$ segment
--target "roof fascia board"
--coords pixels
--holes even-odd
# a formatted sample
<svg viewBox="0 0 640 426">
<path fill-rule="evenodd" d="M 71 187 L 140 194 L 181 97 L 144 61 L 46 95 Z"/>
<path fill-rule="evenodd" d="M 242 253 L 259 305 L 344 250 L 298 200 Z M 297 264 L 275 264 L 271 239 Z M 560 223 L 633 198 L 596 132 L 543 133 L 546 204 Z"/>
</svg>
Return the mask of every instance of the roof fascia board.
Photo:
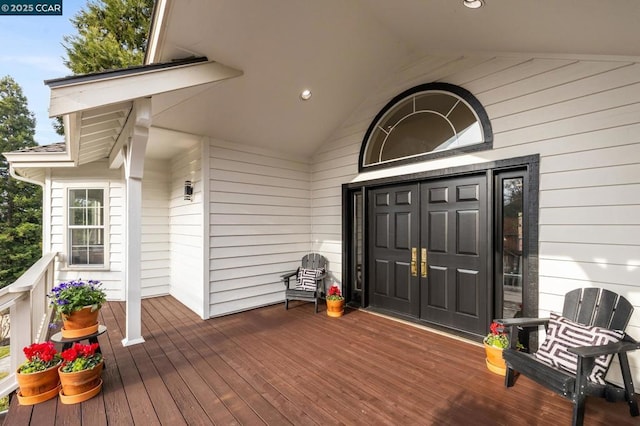
<svg viewBox="0 0 640 426">
<path fill-rule="evenodd" d="M 38 164 L 38 167 L 42 167 L 42 164 L 47 163 L 60 163 L 73 162 L 70 158 L 68 152 L 36 152 L 38 153 L 30 152 L 7 152 L 2 154 L 10 164 L 20 164 L 22 168 L 26 164 Z"/>
<path fill-rule="evenodd" d="M 145 64 L 160 62 L 160 58 L 159 58 L 165 33 L 164 21 L 168 15 L 172 2 L 168 0 L 157 0 L 154 4 L 153 14 L 149 32 L 148 47 L 145 53 Z"/>
<path fill-rule="evenodd" d="M 69 114 L 102 106 L 151 96 L 157 94 L 224 80 L 243 75 L 241 71 L 216 62 L 210 61 L 153 70 L 146 70 L 142 69 L 138 72 L 75 83 L 51 87 L 51 93 L 49 113 L 51 117 Z"/>
<path fill-rule="evenodd" d="M 16 169 L 39 168 L 67 168 L 76 166 L 74 162 L 70 161 L 55 161 L 54 159 L 48 160 L 43 160 L 41 159 L 37 161 L 10 161 L 11 167 Z"/>
</svg>

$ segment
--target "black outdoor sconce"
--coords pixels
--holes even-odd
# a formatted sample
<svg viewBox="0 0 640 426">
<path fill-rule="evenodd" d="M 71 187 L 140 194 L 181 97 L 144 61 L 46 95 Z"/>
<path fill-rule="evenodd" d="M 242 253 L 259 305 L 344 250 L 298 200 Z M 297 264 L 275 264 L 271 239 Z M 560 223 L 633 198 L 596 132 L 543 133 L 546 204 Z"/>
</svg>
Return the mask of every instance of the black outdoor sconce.
<svg viewBox="0 0 640 426">
<path fill-rule="evenodd" d="M 193 186 L 192 181 L 188 180 L 184 182 L 184 200 L 188 200 L 190 201 L 192 200 L 193 192 Z"/>
</svg>

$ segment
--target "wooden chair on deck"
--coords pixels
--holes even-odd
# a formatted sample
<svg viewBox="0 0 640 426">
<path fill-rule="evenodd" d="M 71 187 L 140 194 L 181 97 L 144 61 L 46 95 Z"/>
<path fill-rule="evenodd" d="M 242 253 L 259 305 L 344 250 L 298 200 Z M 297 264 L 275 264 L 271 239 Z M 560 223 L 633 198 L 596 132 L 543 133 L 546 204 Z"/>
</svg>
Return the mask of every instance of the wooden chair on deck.
<svg viewBox="0 0 640 426">
<path fill-rule="evenodd" d="M 326 276 L 327 259 L 321 255 L 316 253 L 311 253 L 306 255 L 302 258 L 301 265 L 296 271 L 291 271 L 281 275 L 285 288 L 285 309 L 288 309 L 288 304 L 289 300 L 294 300 L 313 301 L 315 304 L 315 312 L 318 313 L 318 301 L 324 293 L 324 279 Z M 294 284 L 292 288 L 291 277 L 295 277 Z"/>
<path fill-rule="evenodd" d="M 573 402 L 573 425 L 583 425 L 586 396 L 604 397 L 609 401 L 627 400 L 631 416 L 639 416 L 639 411 L 627 356 L 627 352 L 640 348 L 640 344 L 624 332 L 634 308 L 625 298 L 605 289 L 586 288 L 573 290 L 565 295 L 562 316 L 552 313 L 549 319 L 516 318 L 494 320 L 504 325 L 510 336 L 518 336 L 518 330 L 532 328 L 534 332 L 543 324 L 547 331 L 547 337 L 536 353 L 531 354 L 516 350 L 517 338 L 510 338 L 510 348 L 504 350 L 503 354 L 507 367 L 505 387 L 513 386 L 518 374 L 522 374 Z M 617 355 L 624 383 L 624 389 L 604 380 L 613 355 Z"/>
</svg>

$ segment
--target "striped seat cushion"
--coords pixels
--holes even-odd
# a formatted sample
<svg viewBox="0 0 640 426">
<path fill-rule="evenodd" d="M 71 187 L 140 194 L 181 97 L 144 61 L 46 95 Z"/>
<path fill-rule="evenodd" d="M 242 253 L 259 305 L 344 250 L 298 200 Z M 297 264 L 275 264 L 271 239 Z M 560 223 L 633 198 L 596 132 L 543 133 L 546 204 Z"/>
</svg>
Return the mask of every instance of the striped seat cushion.
<svg viewBox="0 0 640 426">
<path fill-rule="evenodd" d="M 296 284 L 294 288 L 297 290 L 315 291 L 317 286 L 317 279 L 325 272 L 324 268 L 316 269 L 311 269 L 299 268 L 298 273 L 296 279 Z"/>
<path fill-rule="evenodd" d="M 624 331 L 605 329 L 607 328 L 588 326 L 576 323 L 558 314 L 551 312 L 546 339 L 535 354 L 536 358 L 549 365 L 561 368 L 574 374 L 577 370 L 577 356 L 567 351 L 569 347 L 588 346 L 595 346 L 619 342 L 624 336 Z M 603 355 L 596 358 L 593 369 L 588 379 L 596 383 L 605 384 L 604 379 L 613 355 Z"/>
</svg>

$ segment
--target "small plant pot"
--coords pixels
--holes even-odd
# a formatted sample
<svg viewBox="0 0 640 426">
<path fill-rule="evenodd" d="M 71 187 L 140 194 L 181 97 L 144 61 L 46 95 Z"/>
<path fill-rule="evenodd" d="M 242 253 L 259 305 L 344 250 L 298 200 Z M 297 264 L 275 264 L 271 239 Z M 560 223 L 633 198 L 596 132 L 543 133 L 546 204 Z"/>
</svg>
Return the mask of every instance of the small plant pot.
<svg viewBox="0 0 640 426">
<path fill-rule="evenodd" d="M 16 377 L 22 395 L 27 397 L 37 395 L 55 388 L 59 382 L 58 370 L 60 363 L 45 370 L 31 373 L 23 373 L 17 372 Z"/>
<path fill-rule="evenodd" d="M 61 395 L 70 396 L 90 393 L 90 391 L 96 388 L 101 382 L 101 373 L 104 365 L 104 361 L 102 361 L 92 369 L 73 372 L 63 372 L 60 366 L 59 371 L 59 375 L 62 386 Z"/>
<path fill-rule="evenodd" d="M 18 391 L 17 394 L 18 401 L 20 405 L 34 405 L 57 397 L 61 389 L 61 385 L 59 384 L 50 390 L 36 395 L 30 396 L 26 396 L 22 395 L 21 391 Z"/>
<path fill-rule="evenodd" d="M 503 349 L 488 345 L 485 341 L 484 344 L 486 356 L 486 364 L 488 369 L 494 373 L 504 376 L 506 375 L 506 366 L 505 362 L 503 358 Z"/>
<path fill-rule="evenodd" d="M 31 405 L 51 399 L 56 396 L 60 387 L 60 381 L 58 373 L 59 364 L 45 370 L 32 373 L 24 373 L 16 372 L 16 379 L 20 388 L 17 394 L 20 405 Z"/>
<path fill-rule="evenodd" d="M 63 338 L 76 338 L 86 336 L 95 333 L 98 329 L 98 319 L 99 309 L 92 311 L 90 305 L 80 310 L 76 311 L 69 315 L 63 315 L 63 327 L 61 331 Z"/>
<path fill-rule="evenodd" d="M 85 392 L 77 394 L 71 395 L 66 395 L 63 390 L 59 391 L 60 402 L 64 404 L 74 404 L 78 403 L 83 402 L 97 395 L 101 390 L 103 384 L 102 379 L 99 379 L 98 384 L 91 388 Z"/>
<path fill-rule="evenodd" d="M 331 317 L 340 317 L 343 315 L 344 311 L 344 300 L 326 300 L 327 310 L 327 315 Z"/>
</svg>

